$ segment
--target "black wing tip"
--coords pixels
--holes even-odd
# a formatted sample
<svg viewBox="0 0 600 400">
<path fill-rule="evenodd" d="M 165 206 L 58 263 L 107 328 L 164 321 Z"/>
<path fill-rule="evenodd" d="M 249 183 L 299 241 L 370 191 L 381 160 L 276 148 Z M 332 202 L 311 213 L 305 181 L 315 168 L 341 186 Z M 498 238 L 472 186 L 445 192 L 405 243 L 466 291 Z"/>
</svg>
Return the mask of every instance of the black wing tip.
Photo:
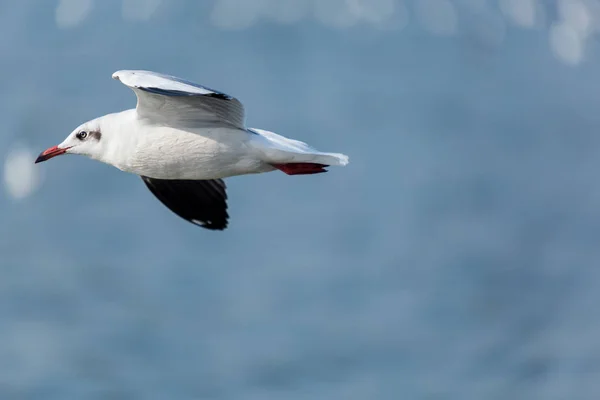
<svg viewBox="0 0 600 400">
<path fill-rule="evenodd" d="M 232 97 L 226 94 L 218 92 L 214 92 L 205 94 L 193 93 L 177 90 L 171 90 L 163 89 L 155 87 L 139 87 L 140 90 L 150 93 L 159 95 L 177 97 L 194 97 L 198 96 L 205 97 L 209 97 L 229 101 L 233 99 Z M 210 88 L 206 90 L 211 90 Z"/>
<path fill-rule="evenodd" d="M 210 97 L 223 100 L 232 100 L 232 97 L 223 93 L 222 93 L 214 92 L 216 93 L 212 93 L 205 95 L 208 97 Z"/>
<path fill-rule="evenodd" d="M 160 202 L 178 216 L 195 225 L 213 231 L 224 231 L 227 227 L 229 218 L 225 183 L 221 179 L 207 180 L 171 180 L 157 179 L 140 176 L 148 188 Z"/>
</svg>

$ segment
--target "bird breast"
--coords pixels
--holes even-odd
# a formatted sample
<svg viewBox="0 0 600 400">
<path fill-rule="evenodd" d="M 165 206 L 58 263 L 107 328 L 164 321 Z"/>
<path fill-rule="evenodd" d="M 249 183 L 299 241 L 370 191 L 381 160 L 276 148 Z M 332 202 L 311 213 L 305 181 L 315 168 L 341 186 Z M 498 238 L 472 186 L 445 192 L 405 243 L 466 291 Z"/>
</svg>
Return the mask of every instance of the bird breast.
<svg viewBox="0 0 600 400">
<path fill-rule="evenodd" d="M 247 133 L 236 129 L 220 128 L 207 128 L 197 132 L 193 132 L 171 128 L 158 127 L 149 130 L 138 138 L 134 151 L 130 158 L 126 169 L 136 174 L 158 179 L 213 179 L 253 172 L 260 167 L 261 162 L 257 158 L 253 157 L 247 145 Z"/>
</svg>

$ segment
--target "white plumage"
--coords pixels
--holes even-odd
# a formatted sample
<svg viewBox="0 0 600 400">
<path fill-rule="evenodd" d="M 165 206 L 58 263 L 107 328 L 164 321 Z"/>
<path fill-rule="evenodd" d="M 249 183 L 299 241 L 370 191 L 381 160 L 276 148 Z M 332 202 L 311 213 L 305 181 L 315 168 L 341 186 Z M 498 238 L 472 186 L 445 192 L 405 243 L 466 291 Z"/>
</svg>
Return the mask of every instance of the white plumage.
<svg viewBox="0 0 600 400">
<path fill-rule="evenodd" d="M 43 152 L 36 162 L 44 161 L 57 155 L 66 153 L 79 154 L 110 164 L 124 171 L 140 175 L 153 193 L 170 209 L 187 220 L 211 229 L 224 229 L 227 225 L 225 184 L 220 179 L 232 176 L 267 172 L 279 169 L 291 175 L 325 172 L 323 167 L 347 165 L 348 157 L 342 154 L 320 152 L 306 144 L 262 129 L 246 128 L 244 108 L 240 101 L 229 95 L 175 77 L 148 71 L 121 70 L 114 73 L 113 77 L 132 89 L 137 97 L 137 108 L 93 119 L 79 126 L 60 144 Z"/>
</svg>

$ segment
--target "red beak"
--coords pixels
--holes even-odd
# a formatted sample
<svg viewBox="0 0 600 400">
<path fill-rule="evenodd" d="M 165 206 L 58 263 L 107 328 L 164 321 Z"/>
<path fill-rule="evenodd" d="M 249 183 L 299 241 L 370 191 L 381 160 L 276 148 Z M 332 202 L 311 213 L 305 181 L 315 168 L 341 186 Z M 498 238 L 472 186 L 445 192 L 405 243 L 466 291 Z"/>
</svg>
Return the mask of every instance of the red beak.
<svg viewBox="0 0 600 400">
<path fill-rule="evenodd" d="M 38 157 L 35 162 L 37 165 L 37 163 L 45 161 L 57 156 L 64 154 L 67 150 L 69 148 L 59 148 L 56 146 L 54 146 L 42 152 Z"/>
</svg>

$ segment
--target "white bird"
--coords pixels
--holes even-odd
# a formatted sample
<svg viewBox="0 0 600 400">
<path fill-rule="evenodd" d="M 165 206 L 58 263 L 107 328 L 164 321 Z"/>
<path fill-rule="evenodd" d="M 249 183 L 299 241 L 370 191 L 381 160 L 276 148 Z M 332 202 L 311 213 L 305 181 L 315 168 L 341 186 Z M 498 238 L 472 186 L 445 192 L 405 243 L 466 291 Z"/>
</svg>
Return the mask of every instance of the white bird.
<svg viewBox="0 0 600 400">
<path fill-rule="evenodd" d="M 329 166 L 345 166 L 349 158 L 343 154 L 319 152 L 305 143 L 264 130 L 245 127 L 244 107 L 238 100 L 228 95 L 176 77 L 143 70 L 122 70 L 114 73 L 112 77 L 134 90 L 137 97 L 137 108 L 99 117 L 80 125 L 61 143 L 42 152 L 35 162 L 41 162 L 62 154 L 79 154 L 111 165 L 123 171 L 139 175 L 152 193 L 169 209 L 187 221 L 210 230 L 224 230 L 228 223 L 226 186 L 222 178 L 280 170 L 289 175 L 322 173 Z"/>
</svg>

